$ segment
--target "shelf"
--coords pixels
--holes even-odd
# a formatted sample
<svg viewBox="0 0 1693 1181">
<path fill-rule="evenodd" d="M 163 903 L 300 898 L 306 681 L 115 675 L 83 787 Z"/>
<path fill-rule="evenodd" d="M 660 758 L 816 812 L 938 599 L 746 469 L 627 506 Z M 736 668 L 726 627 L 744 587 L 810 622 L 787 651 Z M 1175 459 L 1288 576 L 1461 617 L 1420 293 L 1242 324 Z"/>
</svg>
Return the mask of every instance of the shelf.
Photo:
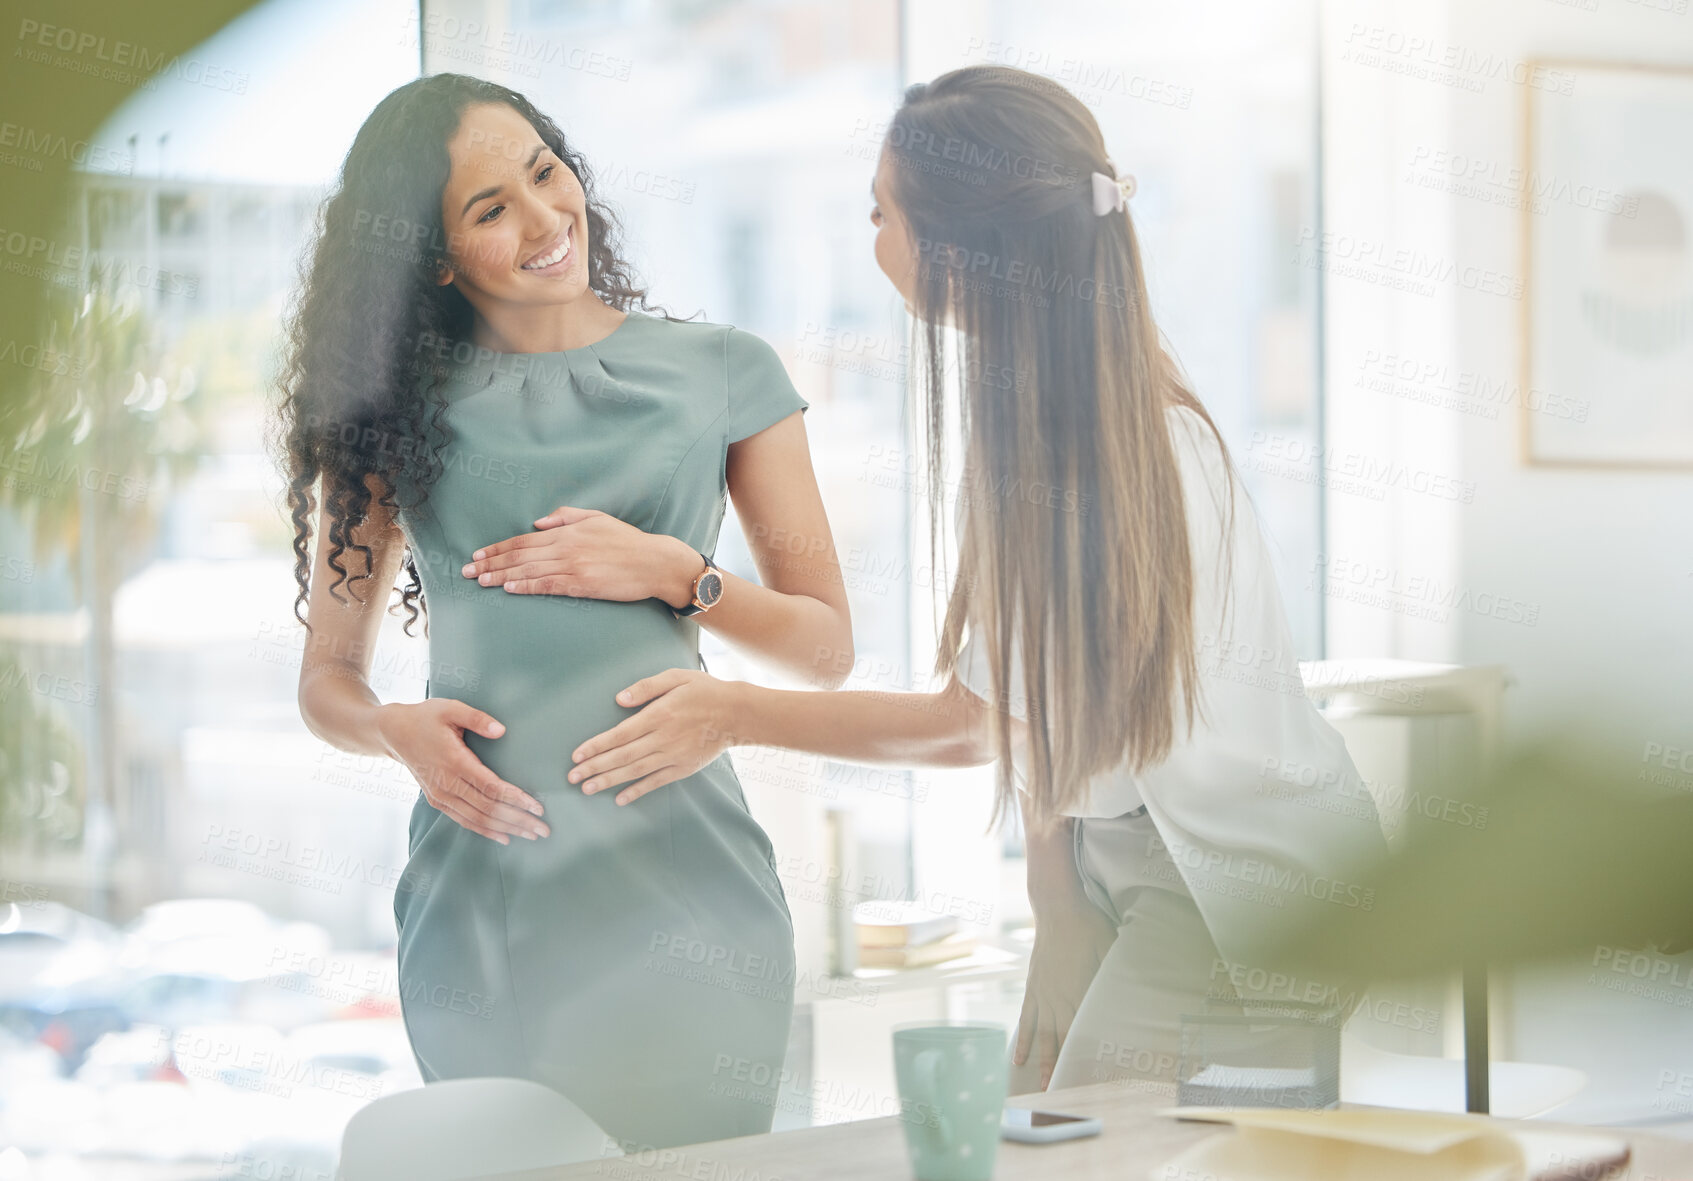
<svg viewBox="0 0 1693 1181">
<path fill-rule="evenodd" d="M 969 955 L 940 963 L 912 968 L 859 968 L 849 977 L 824 975 L 803 999 L 815 1001 L 833 999 L 825 983 L 852 981 L 862 990 L 868 987 L 878 993 L 914 991 L 1001 980 L 1021 979 L 1027 975 L 1029 953 L 1027 948 L 1008 945 L 1009 939 L 1002 943 L 982 943 Z"/>
</svg>

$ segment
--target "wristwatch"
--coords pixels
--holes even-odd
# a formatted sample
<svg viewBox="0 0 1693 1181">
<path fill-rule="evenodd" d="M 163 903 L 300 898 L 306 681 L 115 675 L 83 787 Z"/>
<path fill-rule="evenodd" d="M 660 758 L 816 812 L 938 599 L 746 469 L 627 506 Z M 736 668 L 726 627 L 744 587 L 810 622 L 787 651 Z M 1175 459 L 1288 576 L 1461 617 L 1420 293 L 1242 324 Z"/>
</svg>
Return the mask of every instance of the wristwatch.
<svg viewBox="0 0 1693 1181">
<path fill-rule="evenodd" d="M 691 617 L 702 613 L 720 601 L 724 585 L 721 571 L 713 565 L 710 558 L 700 553 L 706 567 L 693 581 L 691 602 L 682 609 L 670 608 L 676 618 Z"/>
</svg>

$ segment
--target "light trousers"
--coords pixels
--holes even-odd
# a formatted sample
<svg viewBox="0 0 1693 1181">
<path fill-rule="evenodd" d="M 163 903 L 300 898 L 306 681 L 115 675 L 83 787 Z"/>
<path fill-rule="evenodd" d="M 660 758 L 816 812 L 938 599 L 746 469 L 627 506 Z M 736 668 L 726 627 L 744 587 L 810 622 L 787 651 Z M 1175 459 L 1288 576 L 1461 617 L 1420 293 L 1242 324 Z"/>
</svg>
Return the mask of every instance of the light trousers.
<svg viewBox="0 0 1693 1181">
<path fill-rule="evenodd" d="M 1056 1089 L 1111 1081 L 1174 1098 L 1180 1060 L 1182 1015 L 1239 1013 L 1227 968 L 1175 864 L 1144 808 L 1113 818 L 1077 818 L 1074 827 L 1074 857 L 1087 897 L 1117 925 L 1118 933 L 1080 1005 L 1058 1057 L 1049 1086 Z M 1039 1064 L 1032 1052 L 1027 1064 L 1011 1067 L 1009 1094 L 1039 1091 Z"/>
</svg>

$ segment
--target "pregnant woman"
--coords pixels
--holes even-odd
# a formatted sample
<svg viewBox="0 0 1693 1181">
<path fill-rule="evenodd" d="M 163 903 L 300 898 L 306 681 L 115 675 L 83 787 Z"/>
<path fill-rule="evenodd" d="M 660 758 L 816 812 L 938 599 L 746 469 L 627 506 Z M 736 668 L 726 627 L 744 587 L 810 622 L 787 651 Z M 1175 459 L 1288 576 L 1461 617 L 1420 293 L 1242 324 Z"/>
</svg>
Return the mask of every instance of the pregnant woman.
<svg viewBox="0 0 1693 1181">
<path fill-rule="evenodd" d="M 1355 876 L 1387 852 L 1377 814 L 1339 735 L 1306 697 L 1266 541 L 1215 426 L 1164 347 L 1153 321 L 1128 201 L 1132 183 L 1118 174 L 1091 112 L 1048 77 L 978 65 L 912 87 L 889 125 L 873 185 L 876 259 L 916 317 L 914 365 L 933 440 L 950 412 L 942 376 L 956 373 L 962 441 L 957 578 L 950 591 L 931 692 L 794 692 L 719 680 L 687 666 L 631 683 L 616 700 L 645 708 L 576 749 L 572 781 L 636 807 L 698 788 L 678 785 L 733 744 L 759 744 L 890 766 L 997 764 L 996 818 L 1017 798 L 1025 820 L 1036 935 L 1014 1063 L 1012 1091 L 1130 1079 L 1167 1087 L 1178 1076 L 1184 1015 L 1239 1015 L 1242 996 L 1260 976 L 1281 932 L 1303 917 L 1367 911 L 1371 897 Z M 1348 1007 L 1328 982 L 1298 980 L 1298 997 Z M 938 501 L 945 461 L 937 446 L 927 475 Z"/>
<path fill-rule="evenodd" d="M 763 538 L 829 535 L 800 417 L 806 407 L 768 344 L 736 329 L 653 314 L 618 253 L 615 224 L 556 125 L 513 90 L 461 75 L 436 74 L 394 90 L 361 127 L 331 198 L 291 326 L 278 423 L 308 636 L 298 696 L 308 728 L 340 749 L 395 758 L 418 778 L 405 877 L 394 899 L 403 1018 L 424 1080 L 516 1075 L 566 1094 L 629 1150 L 767 1132 L 776 1084 L 784 1057 L 793 1006 L 794 932 L 768 837 L 751 815 L 728 757 L 698 767 L 690 786 L 638 810 L 583 795 L 565 781 L 575 746 L 632 713 L 612 699 L 632 679 L 675 666 L 697 667 L 701 626 L 802 675 L 819 646 L 851 651 L 850 617 L 830 542 L 803 568 L 782 564 Z M 367 683 L 373 645 L 405 554 L 407 630 L 423 605 L 431 656 L 425 701 L 381 704 Z M 765 586 L 710 566 L 730 492 Z"/>
</svg>

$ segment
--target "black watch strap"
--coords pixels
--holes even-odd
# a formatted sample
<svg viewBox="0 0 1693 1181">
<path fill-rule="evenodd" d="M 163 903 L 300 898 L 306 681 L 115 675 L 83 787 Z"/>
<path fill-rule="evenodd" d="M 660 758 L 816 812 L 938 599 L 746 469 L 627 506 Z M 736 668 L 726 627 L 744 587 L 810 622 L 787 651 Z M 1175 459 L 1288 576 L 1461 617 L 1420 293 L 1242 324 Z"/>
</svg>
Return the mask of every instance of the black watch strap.
<svg viewBox="0 0 1693 1181">
<path fill-rule="evenodd" d="M 673 613 L 677 618 L 690 617 L 701 613 L 707 609 L 693 602 L 691 597 L 690 602 L 682 609 L 671 608 Z M 702 558 L 708 570 L 715 568 L 712 558 L 696 550 Z"/>
</svg>

